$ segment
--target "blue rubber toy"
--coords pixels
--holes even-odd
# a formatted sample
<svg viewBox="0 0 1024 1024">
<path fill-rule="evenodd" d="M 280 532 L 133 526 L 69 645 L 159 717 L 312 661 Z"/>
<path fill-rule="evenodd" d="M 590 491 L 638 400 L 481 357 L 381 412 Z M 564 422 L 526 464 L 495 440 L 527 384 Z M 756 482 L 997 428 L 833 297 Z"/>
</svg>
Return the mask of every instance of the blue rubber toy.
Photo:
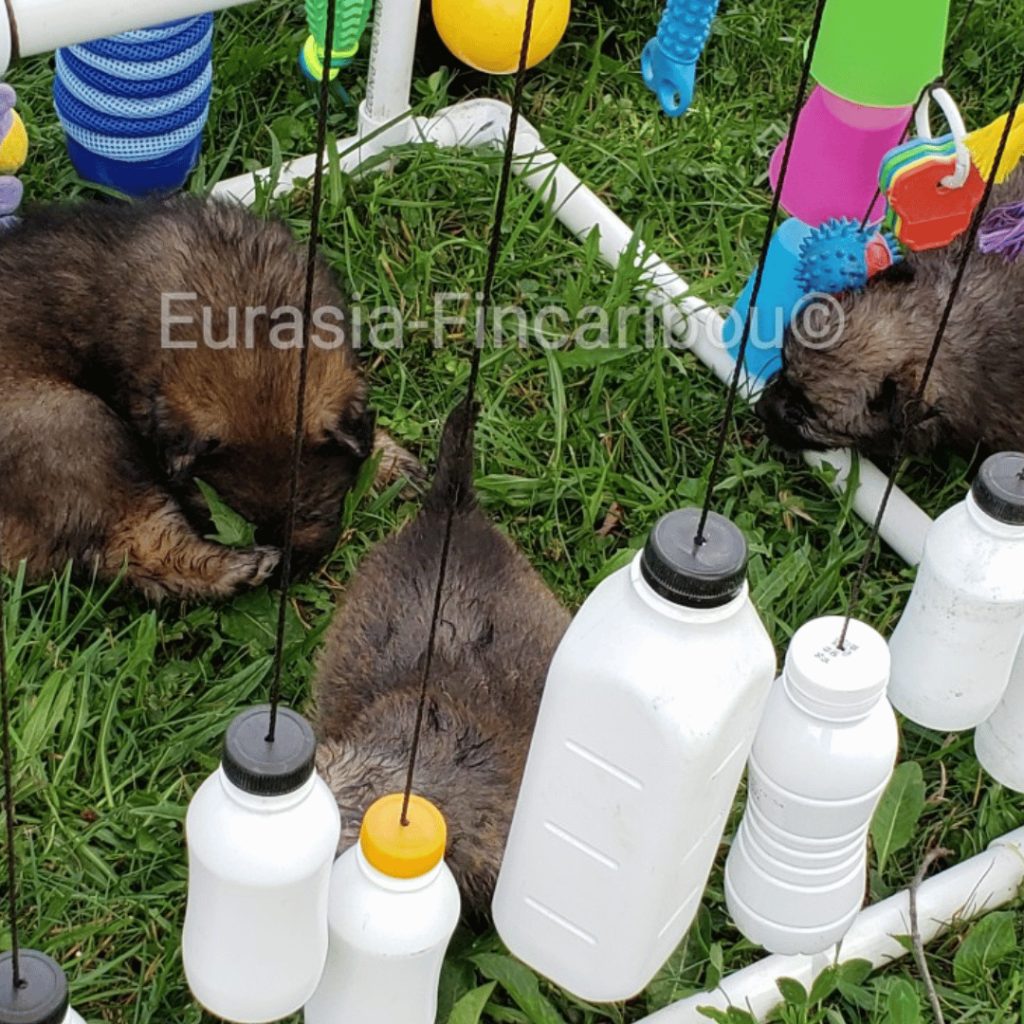
<svg viewBox="0 0 1024 1024">
<path fill-rule="evenodd" d="M 655 38 L 648 42 L 642 54 L 642 72 L 645 83 L 658 97 L 664 111 L 668 116 L 679 117 L 689 109 L 693 94 L 696 64 L 708 38 L 711 24 L 719 4 L 719 0 L 668 0 L 668 5 L 663 15 Z"/>
<path fill-rule="evenodd" d="M 895 240 L 880 234 L 873 228 L 861 229 L 858 222 L 848 219 L 834 219 L 814 228 L 793 217 L 777 228 L 770 245 L 744 357 L 744 367 L 752 381 L 763 383 L 780 367 L 785 332 L 794 314 L 811 294 L 833 295 L 846 290 L 859 290 L 866 285 L 868 278 L 900 258 Z M 750 276 L 723 329 L 724 346 L 737 356 L 756 276 L 756 269 Z"/>
</svg>

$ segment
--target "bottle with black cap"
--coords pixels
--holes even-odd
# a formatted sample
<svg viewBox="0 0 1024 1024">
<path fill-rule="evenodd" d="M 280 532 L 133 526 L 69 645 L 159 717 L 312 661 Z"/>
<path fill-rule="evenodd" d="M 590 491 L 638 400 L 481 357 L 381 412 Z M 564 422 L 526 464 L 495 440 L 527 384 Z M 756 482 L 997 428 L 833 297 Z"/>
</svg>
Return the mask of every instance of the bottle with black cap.
<svg viewBox="0 0 1024 1024">
<path fill-rule="evenodd" d="M 976 727 L 995 710 L 1009 682 L 1010 673 L 1024 630 L 1024 454 L 1007 452 L 991 456 L 983 464 L 966 499 L 938 517 L 930 528 L 911 595 L 889 642 L 893 662 L 888 696 L 896 709 L 921 726 L 942 730 L 962 730 Z"/>
<path fill-rule="evenodd" d="M 202 784 L 189 806 L 186 823 L 189 864 L 189 888 L 183 935 L 183 962 L 187 981 L 196 999 L 213 1014 L 243 1024 L 275 1021 L 300 1009 L 317 987 L 328 952 L 327 907 L 330 874 L 340 835 L 340 816 L 334 797 L 314 769 L 316 741 L 308 721 L 285 707 L 278 710 L 274 740 L 269 742 L 270 706 L 258 706 L 239 714 L 228 728 L 219 769 Z"/>
<path fill-rule="evenodd" d="M 0 1024 L 84 1024 L 82 1017 L 70 1006 L 68 984 L 63 970 L 53 959 L 41 952 L 29 949 L 20 949 L 18 956 L 18 972 L 22 984 L 16 987 L 14 983 L 13 956 L 11 952 L 0 954 Z"/>
<path fill-rule="evenodd" d="M 727 518 L 711 513 L 700 545 L 694 544 L 701 512 L 684 508 L 658 521 L 642 553 L 600 583 L 576 615 L 552 660 L 493 902 L 496 929 L 510 950 L 536 970 L 583 999 L 596 1002 L 628 999 L 643 989 L 682 939 L 697 910 L 776 669 L 773 645 L 748 596 L 746 540 Z"/>
</svg>

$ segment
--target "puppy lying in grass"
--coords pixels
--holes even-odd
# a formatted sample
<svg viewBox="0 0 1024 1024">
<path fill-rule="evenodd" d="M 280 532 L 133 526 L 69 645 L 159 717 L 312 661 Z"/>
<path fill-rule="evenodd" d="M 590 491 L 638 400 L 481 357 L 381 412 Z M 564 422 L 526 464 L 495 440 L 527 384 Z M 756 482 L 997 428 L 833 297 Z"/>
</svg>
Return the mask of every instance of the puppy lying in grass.
<svg viewBox="0 0 1024 1024">
<path fill-rule="evenodd" d="M 27 214 L 19 225 L 0 233 L 0 536 L 3 567 L 11 571 L 23 559 L 32 578 L 59 571 L 70 561 L 80 577 L 114 578 L 124 569 L 127 581 L 148 596 L 223 597 L 264 580 L 276 568 L 284 539 L 300 346 L 310 349 L 295 535 L 296 571 L 309 570 L 328 554 L 338 537 L 342 501 L 375 443 L 362 368 L 345 335 L 345 304 L 325 263 L 316 264 L 311 329 L 301 329 L 308 254 L 283 223 L 263 221 L 236 205 L 181 196 L 170 201 L 124 206 L 102 203 L 66 205 Z M 256 528 L 256 546 L 238 551 L 204 540 L 212 524 L 196 480 L 202 480 Z M 395 473 L 414 472 L 418 464 L 383 435 L 386 467 Z"/>
<path fill-rule="evenodd" d="M 437 636 L 413 790 L 436 803 L 449 824 L 446 859 L 459 884 L 466 908 L 487 911 L 501 860 L 548 665 L 570 617 L 533 568 L 477 506 L 472 483 L 472 445 L 458 458 L 459 433 L 468 413 L 464 405 L 455 409 L 444 429 L 435 478 L 416 518 L 369 553 L 347 588 L 328 632 L 313 688 L 319 732 L 318 769 L 335 794 L 342 814 L 342 849 L 356 842 L 364 810 L 379 796 L 404 790 L 448 508 L 456 504 Z"/>
<path fill-rule="evenodd" d="M 798 314 L 784 340 L 783 369 L 770 380 L 755 408 L 772 440 L 791 450 L 817 450 L 850 445 L 871 456 L 892 456 L 900 435 L 906 432 L 906 453 L 919 455 L 941 444 L 961 449 L 1020 450 L 1024 447 L 1024 258 L 1009 263 L 1001 256 L 973 251 L 920 408 L 912 407 L 963 252 L 963 236 L 945 248 L 908 254 L 905 260 L 871 279 L 863 291 L 842 293 L 832 310 L 808 309 Z M 995 187 L 988 209 L 1024 200 L 1024 167 L 1018 167 L 1003 185 Z M 822 339 L 811 348 L 800 338 Z"/>
</svg>

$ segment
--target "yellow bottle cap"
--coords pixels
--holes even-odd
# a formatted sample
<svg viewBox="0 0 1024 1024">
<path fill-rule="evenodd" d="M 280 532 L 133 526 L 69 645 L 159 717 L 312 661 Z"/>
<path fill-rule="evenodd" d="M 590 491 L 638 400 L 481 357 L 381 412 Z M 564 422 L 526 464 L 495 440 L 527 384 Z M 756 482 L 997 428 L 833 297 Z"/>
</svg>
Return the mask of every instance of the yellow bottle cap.
<svg viewBox="0 0 1024 1024">
<path fill-rule="evenodd" d="M 397 792 L 378 799 L 365 813 L 360 834 L 360 844 L 364 855 L 372 867 L 393 878 L 409 879 L 424 875 L 437 865 L 443 857 L 446 843 L 446 826 L 444 818 L 438 809 L 426 799 L 415 795 L 411 795 L 407 815 L 408 825 L 401 825 L 403 794 Z"/>
</svg>

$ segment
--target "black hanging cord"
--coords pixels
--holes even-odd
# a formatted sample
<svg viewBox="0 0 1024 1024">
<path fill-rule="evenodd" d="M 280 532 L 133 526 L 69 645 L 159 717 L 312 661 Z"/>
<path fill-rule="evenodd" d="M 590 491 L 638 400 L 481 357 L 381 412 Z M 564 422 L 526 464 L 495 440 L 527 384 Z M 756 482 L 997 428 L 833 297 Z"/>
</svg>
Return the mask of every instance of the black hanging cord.
<svg viewBox="0 0 1024 1024">
<path fill-rule="evenodd" d="M 975 211 L 964 239 L 963 250 L 934 341 L 917 389 L 907 408 L 908 412 L 905 423 L 897 438 L 893 468 L 888 479 L 866 548 L 858 567 L 851 593 L 846 617 L 837 647 L 843 649 L 848 628 L 859 601 L 863 585 L 887 505 L 906 457 L 906 444 L 910 431 L 919 419 L 928 381 L 933 370 L 969 260 L 973 254 L 983 218 L 989 202 L 1015 120 L 1013 114 L 1024 97 L 1024 62 L 1022 62 L 1020 75 L 1007 119 L 981 201 Z"/>
<path fill-rule="evenodd" d="M 17 903 L 17 869 L 15 849 L 15 823 L 13 781 L 13 758 L 10 719 L 10 692 L 7 665 L 6 614 L 2 580 L 0 580 L 0 708 L 2 712 L 2 747 L 4 790 L 4 808 L 7 843 L 7 883 L 11 941 L 13 984 L 15 989 L 23 987 L 24 983 L 20 973 Z"/>
<path fill-rule="evenodd" d="M 770 246 L 781 207 L 781 201 L 796 133 L 797 124 L 807 94 L 811 70 L 827 0 L 818 0 L 794 108 L 789 120 L 790 128 L 783 154 L 778 181 L 767 224 L 736 360 L 709 475 L 705 500 L 694 543 L 694 551 L 704 543 L 704 531 L 713 501 L 744 364 L 745 355 L 749 340 L 752 320 L 755 313 Z"/>
<path fill-rule="evenodd" d="M 330 57 L 333 49 L 335 16 L 337 0 L 327 0 L 323 69 L 319 85 L 316 160 L 314 168 L 305 292 L 302 323 L 304 330 L 300 354 L 294 430 L 291 453 L 291 473 L 284 545 L 281 563 L 281 583 L 272 680 L 270 690 L 270 723 L 266 742 L 275 740 L 278 707 L 280 700 L 288 590 L 294 549 L 294 527 L 301 459 L 308 370 L 309 326 L 312 322 L 312 306 L 321 214 L 331 67 Z"/>
<path fill-rule="evenodd" d="M 466 392 L 465 413 L 461 426 L 457 449 L 459 461 L 467 449 L 473 422 L 473 403 L 485 339 L 486 310 L 490 308 L 494 282 L 501 249 L 501 233 L 510 186 L 515 152 L 515 143 L 523 98 L 530 43 L 532 36 L 536 0 L 528 0 L 521 51 L 515 81 L 508 132 L 496 201 L 487 268 L 479 305 L 485 315 L 479 315 Z M 408 812 L 427 696 L 448 562 L 455 510 L 460 501 L 457 493 L 452 495 L 447 517 L 438 570 L 438 574 L 411 747 L 400 821 L 403 826 L 408 825 Z"/>
</svg>

